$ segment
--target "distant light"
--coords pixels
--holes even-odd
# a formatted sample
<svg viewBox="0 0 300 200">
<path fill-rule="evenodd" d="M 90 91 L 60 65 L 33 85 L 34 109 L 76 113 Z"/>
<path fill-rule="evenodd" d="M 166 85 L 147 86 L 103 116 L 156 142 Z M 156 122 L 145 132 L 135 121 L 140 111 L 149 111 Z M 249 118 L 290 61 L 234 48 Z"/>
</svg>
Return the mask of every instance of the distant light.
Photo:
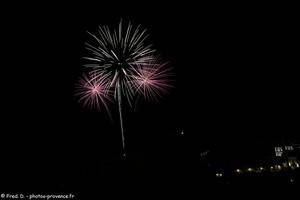
<svg viewBox="0 0 300 200">
<path fill-rule="evenodd" d="M 281 152 L 277 152 L 275 153 L 276 157 L 281 157 L 283 153 Z"/>
<path fill-rule="evenodd" d="M 272 171 L 273 167 L 273 166 L 271 166 L 270 168 Z"/>
<path fill-rule="evenodd" d="M 246 169 L 250 172 L 254 170 L 251 168 Z"/>
<path fill-rule="evenodd" d="M 209 150 L 206 151 L 201 153 L 200 152 L 200 156 L 203 157 L 208 155 Z"/>
<path fill-rule="evenodd" d="M 184 135 L 184 131 L 182 130 L 180 134 L 183 135 Z"/>
<path fill-rule="evenodd" d="M 293 146 L 285 146 L 285 150 L 289 150 L 290 151 L 294 150 Z"/>
<path fill-rule="evenodd" d="M 282 147 L 274 147 L 274 150 L 277 151 L 282 151 L 283 150 Z"/>
<path fill-rule="evenodd" d="M 277 167 L 280 171 L 281 170 L 281 166 L 279 165 L 277 165 Z"/>
<path fill-rule="evenodd" d="M 239 169 L 234 170 L 238 173 L 241 173 L 241 170 Z"/>
<path fill-rule="evenodd" d="M 216 177 L 222 177 L 224 175 L 221 173 L 216 173 Z"/>
<path fill-rule="evenodd" d="M 291 178 L 290 181 L 292 184 L 294 181 L 294 179 Z"/>
<path fill-rule="evenodd" d="M 264 170 L 264 168 L 262 167 L 258 168 L 261 170 Z"/>
<path fill-rule="evenodd" d="M 297 168 L 299 168 L 299 163 L 297 162 L 295 162 Z"/>
<path fill-rule="evenodd" d="M 276 157 L 281 157 L 283 153 L 283 148 L 281 147 L 275 147 L 274 149 Z"/>
</svg>

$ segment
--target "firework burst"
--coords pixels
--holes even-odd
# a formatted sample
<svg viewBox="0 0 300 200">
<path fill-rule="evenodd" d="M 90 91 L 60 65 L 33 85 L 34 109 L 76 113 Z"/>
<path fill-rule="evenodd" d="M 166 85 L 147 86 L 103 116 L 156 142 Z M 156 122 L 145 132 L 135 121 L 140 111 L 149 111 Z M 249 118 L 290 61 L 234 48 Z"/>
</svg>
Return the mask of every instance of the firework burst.
<svg viewBox="0 0 300 200">
<path fill-rule="evenodd" d="M 81 80 L 78 94 L 81 100 L 86 106 L 99 108 L 103 104 L 108 112 L 107 100 L 111 100 L 108 94 L 113 93 L 115 102 L 117 100 L 120 121 L 120 125 L 122 140 L 123 155 L 125 158 L 125 142 L 122 110 L 123 96 L 130 106 L 133 106 L 132 101 L 138 92 L 147 99 L 156 99 L 170 88 L 170 82 L 167 80 L 170 74 L 166 64 L 159 63 L 151 44 L 145 44 L 148 37 L 147 30 L 141 28 L 141 26 L 134 27 L 130 22 L 125 24 L 121 20 L 118 26 L 113 29 L 107 26 L 99 27 L 97 34 L 88 33 L 93 39 L 93 43 L 86 43 L 86 47 L 90 54 L 88 57 L 83 57 L 89 62 L 85 65 L 90 71 L 91 77 L 85 77 Z"/>
<path fill-rule="evenodd" d="M 170 78 L 173 74 L 171 73 L 171 69 L 168 65 L 168 63 L 163 63 L 158 61 L 158 60 L 149 63 L 145 66 L 141 65 L 138 67 L 136 76 L 135 74 L 134 77 L 134 82 L 136 89 L 138 93 L 142 94 L 143 97 L 148 100 L 155 100 L 157 101 L 162 95 L 163 94 L 167 93 L 170 88 L 172 87 L 171 82 L 171 78 Z"/>
<path fill-rule="evenodd" d="M 102 105 L 108 112 L 109 110 L 107 104 L 110 100 L 111 102 L 110 92 L 108 88 L 108 84 L 105 78 L 101 78 L 99 77 L 95 78 L 94 76 L 88 77 L 88 76 L 84 74 L 80 79 L 77 85 L 76 95 L 79 97 L 79 102 L 83 102 L 83 106 L 93 109 L 101 110 Z"/>
<path fill-rule="evenodd" d="M 86 49 L 91 52 L 92 57 L 84 57 L 90 62 L 85 66 L 91 68 L 91 72 L 96 74 L 96 77 L 101 77 L 105 76 L 110 82 L 110 87 L 114 90 L 115 98 L 117 101 L 118 99 L 117 95 L 119 86 L 121 88 L 121 92 L 126 98 L 130 105 L 134 95 L 134 87 L 132 84 L 132 74 L 136 69 L 136 65 L 144 65 L 153 59 L 152 55 L 155 51 L 152 47 L 152 45 L 145 45 L 145 41 L 148 37 L 147 30 L 143 29 L 139 26 L 135 27 L 129 22 L 126 26 L 121 20 L 117 28 L 113 30 L 107 26 L 101 27 L 100 26 L 97 34 L 88 33 L 93 37 L 95 44 L 86 43 Z"/>
</svg>

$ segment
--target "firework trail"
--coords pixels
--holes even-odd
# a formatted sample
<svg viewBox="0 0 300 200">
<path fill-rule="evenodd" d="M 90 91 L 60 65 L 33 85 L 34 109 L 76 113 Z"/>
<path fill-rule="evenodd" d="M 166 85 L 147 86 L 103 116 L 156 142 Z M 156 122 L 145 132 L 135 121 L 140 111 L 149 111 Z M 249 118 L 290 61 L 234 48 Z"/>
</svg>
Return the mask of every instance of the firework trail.
<svg viewBox="0 0 300 200">
<path fill-rule="evenodd" d="M 123 151 L 122 155 L 125 159 L 126 155 L 125 146 L 125 142 L 124 129 L 123 124 L 122 109 L 121 91 L 121 88 L 119 84 L 117 84 L 116 87 L 117 87 L 117 91 L 118 105 L 119 112 L 120 124 L 122 140 L 122 145 Z"/>
<path fill-rule="evenodd" d="M 86 43 L 86 48 L 90 54 L 88 57 L 83 57 L 89 62 L 85 65 L 93 76 L 88 79 L 83 79 L 81 86 L 81 90 L 78 94 L 81 96 L 80 101 L 83 101 L 84 105 L 88 105 L 91 107 L 98 107 L 102 104 L 108 112 L 108 108 L 106 103 L 108 90 L 113 94 L 115 100 L 118 104 L 119 117 L 122 140 L 123 156 L 126 157 L 124 131 L 122 111 L 123 95 L 131 107 L 134 98 L 138 93 L 148 99 L 155 99 L 167 90 L 170 86 L 168 81 L 169 71 L 165 64 L 160 64 L 154 55 L 155 51 L 150 44 L 146 46 L 145 42 L 148 37 L 147 30 L 142 29 L 140 25 L 135 27 L 129 22 L 126 24 L 121 20 L 118 26 L 113 29 L 107 26 L 99 27 L 97 34 L 88 33 L 93 39 L 93 43 Z"/>
</svg>

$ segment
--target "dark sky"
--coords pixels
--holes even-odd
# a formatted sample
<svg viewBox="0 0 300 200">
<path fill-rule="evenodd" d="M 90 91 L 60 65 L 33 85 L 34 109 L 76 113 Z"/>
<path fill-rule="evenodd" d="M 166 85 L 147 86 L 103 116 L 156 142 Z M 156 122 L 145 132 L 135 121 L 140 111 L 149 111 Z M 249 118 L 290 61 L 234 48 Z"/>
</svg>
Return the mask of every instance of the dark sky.
<svg viewBox="0 0 300 200">
<path fill-rule="evenodd" d="M 175 71 L 175 88 L 157 104 L 142 103 L 134 113 L 129 108 L 124 115 L 128 150 L 129 157 L 138 160 L 163 160 L 182 159 L 195 160 L 201 151 L 207 149 L 234 154 L 233 158 L 249 154 L 264 146 L 271 146 L 283 138 L 298 140 L 299 103 L 298 90 L 299 85 L 297 51 L 299 44 L 299 34 L 295 22 L 294 13 L 270 8 L 253 9 L 247 6 L 233 7 L 229 5 L 163 5 L 159 4 L 145 5 L 106 5 L 98 3 L 78 6 L 42 5 L 32 11 L 22 12 L 12 21 L 7 24 L 8 60 L 3 69 L 4 92 L 2 137 L 6 144 L 1 146 L 1 155 L 8 163 L 2 173 L 11 176 L 25 178 L 17 183 L 23 185 L 31 176 L 42 182 L 38 187 L 48 186 L 58 188 L 82 177 L 89 177 L 91 172 L 95 172 L 103 160 L 108 161 L 119 159 L 121 143 L 117 114 L 114 122 L 110 122 L 106 114 L 89 111 L 81 107 L 74 95 L 74 85 L 83 70 L 84 43 L 89 38 L 86 31 L 94 32 L 98 25 L 114 25 L 122 18 L 149 29 L 150 36 L 149 40 L 163 57 L 169 60 Z M 184 137 L 180 135 L 182 129 L 185 133 Z M 111 109 L 116 112 L 116 106 Z"/>
</svg>

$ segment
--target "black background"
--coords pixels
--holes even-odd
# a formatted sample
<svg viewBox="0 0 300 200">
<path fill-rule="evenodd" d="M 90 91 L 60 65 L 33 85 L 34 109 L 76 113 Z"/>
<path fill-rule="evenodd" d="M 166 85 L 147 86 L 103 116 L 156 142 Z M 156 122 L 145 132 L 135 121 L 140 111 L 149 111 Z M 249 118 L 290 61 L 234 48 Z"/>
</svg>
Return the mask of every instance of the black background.
<svg viewBox="0 0 300 200">
<path fill-rule="evenodd" d="M 86 190 L 95 191 L 102 182 L 109 186 L 121 185 L 129 179 L 144 182 L 154 179 L 159 182 L 176 184 L 183 180 L 196 180 L 200 177 L 199 154 L 207 149 L 218 152 L 224 160 L 243 161 L 272 150 L 273 146 L 284 139 L 299 141 L 298 131 L 299 111 L 298 83 L 298 59 L 299 33 L 294 12 L 288 9 L 261 5 L 213 5 L 145 3 L 129 4 L 112 2 L 111 4 L 98 3 L 94 4 L 60 5 L 46 4 L 33 6 L 29 9 L 14 9 L 6 15 L 4 34 L 5 52 L 2 67 L 1 142 L 1 183 L 6 190 L 43 191 L 71 191 L 78 193 Z M 81 107 L 74 95 L 74 85 L 83 71 L 83 56 L 87 53 L 83 43 L 90 39 L 86 31 L 95 32 L 98 25 L 116 25 L 121 18 L 139 24 L 148 29 L 150 34 L 149 40 L 163 57 L 170 61 L 176 75 L 173 90 L 158 103 L 140 103 L 136 113 L 127 108 L 125 115 L 126 140 L 128 157 L 126 162 L 120 159 L 121 139 L 118 124 L 118 116 L 113 113 L 114 121 L 110 121 L 105 113 L 93 112 Z M 112 104 L 112 111 L 116 111 L 116 107 Z M 186 135 L 179 135 L 183 129 Z"/>
</svg>

